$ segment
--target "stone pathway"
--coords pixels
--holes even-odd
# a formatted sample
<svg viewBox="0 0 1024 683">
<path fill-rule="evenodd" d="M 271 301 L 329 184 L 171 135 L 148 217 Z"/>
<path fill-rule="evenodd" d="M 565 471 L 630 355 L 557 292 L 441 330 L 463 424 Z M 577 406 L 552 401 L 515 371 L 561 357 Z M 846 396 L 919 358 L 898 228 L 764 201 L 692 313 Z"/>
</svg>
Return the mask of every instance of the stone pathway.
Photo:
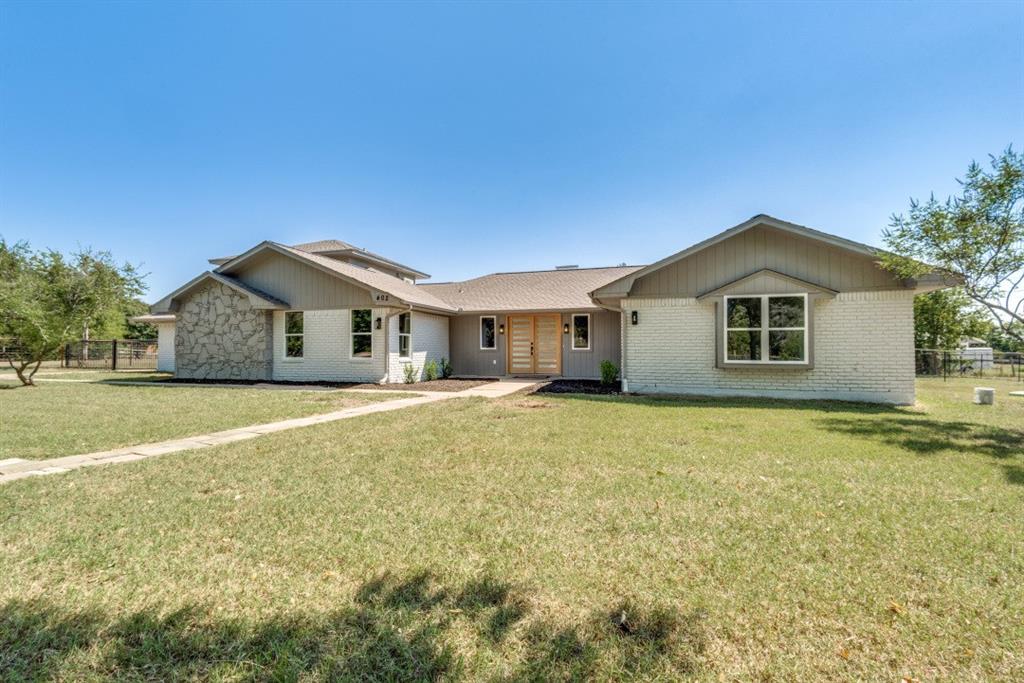
<svg viewBox="0 0 1024 683">
<path fill-rule="evenodd" d="M 504 379 L 499 381 L 458 392 L 430 392 L 418 391 L 410 397 L 378 402 L 322 414 L 226 430 L 207 434 L 80 455 L 73 455 L 43 460 L 27 460 L 16 458 L 0 460 L 0 484 L 28 477 L 59 473 L 89 466 L 129 462 L 171 453 L 208 447 L 255 438 L 266 434 L 375 413 L 391 411 L 453 398 L 472 397 L 498 398 L 541 384 L 542 380 Z M 348 391 L 380 393 L 377 389 L 348 390 Z"/>
</svg>

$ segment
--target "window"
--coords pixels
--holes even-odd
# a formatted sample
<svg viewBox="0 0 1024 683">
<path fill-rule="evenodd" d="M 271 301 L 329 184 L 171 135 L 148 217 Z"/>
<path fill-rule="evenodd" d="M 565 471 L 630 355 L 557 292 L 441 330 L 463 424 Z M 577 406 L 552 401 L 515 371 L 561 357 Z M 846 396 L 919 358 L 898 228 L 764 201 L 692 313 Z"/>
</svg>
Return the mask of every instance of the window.
<svg viewBox="0 0 1024 683">
<path fill-rule="evenodd" d="M 724 300 L 725 316 L 725 363 L 805 363 L 807 359 L 807 296 L 803 294 L 790 295 L 726 296 Z"/>
<path fill-rule="evenodd" d="M 400 358 L 410 358 L 411 342 L 411 313 L 400 313 L 398 320 L 399 336 L 398 345 Z"/>
<path fill-rule="evenodd" d="M 352 309 L 351 317 L 352 358 L 372 358 L 372 311 L 369 309 Z"/>
<path fill-rule="evenodd" d="M 574 314 L 572 317 L 572 350 L 590 350 L 589 333 L 590 314 Z"/>
<path fill-rule="evenodd" d="M 480 346 L 481 350 L 492 350 L 496 349 L 496 316 L 481 316 L 480 321 Z"/>
<path fill-rule="evenodd" d="M 290 311 L 285 313 L 285 358 L 302 358 L 304 349 L 304 315 L 302 311 Z"/>
</svg>

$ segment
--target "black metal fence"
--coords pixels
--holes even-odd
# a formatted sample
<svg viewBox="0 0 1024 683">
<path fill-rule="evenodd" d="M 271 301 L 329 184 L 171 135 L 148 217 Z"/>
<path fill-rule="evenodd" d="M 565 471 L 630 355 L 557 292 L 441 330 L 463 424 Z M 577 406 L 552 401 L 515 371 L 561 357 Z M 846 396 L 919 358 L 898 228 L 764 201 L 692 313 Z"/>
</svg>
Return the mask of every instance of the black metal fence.
<svg viewBox="0 0 1024 683">
<path fill-rule="evenodd" d="M 158 347 L 157 340 L 81 340 L 65 346 L 62 361 L 62 367 L 69 368 L 119 370 L 142 369 L 157 369 Z"/>
<path fill-rule="evenodd" d="M 946 378 L 953 377 L 999 377 L 1024 382 L 1024 353 L 1016 352 L 1000 352 L 987 348 L 965 348 L 967 349 L 945 350 L 920 349 L 915 350 L 916 375 L 921 376 L 930 376 Z"/>
</svg>

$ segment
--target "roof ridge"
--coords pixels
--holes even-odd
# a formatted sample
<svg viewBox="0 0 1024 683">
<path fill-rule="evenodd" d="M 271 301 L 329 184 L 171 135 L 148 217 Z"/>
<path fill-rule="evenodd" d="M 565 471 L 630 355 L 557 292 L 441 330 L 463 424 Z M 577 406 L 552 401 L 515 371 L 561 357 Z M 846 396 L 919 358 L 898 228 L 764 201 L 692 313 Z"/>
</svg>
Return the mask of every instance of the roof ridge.
<svg viewBox="0 0 1024 683">
<path fill-rule="evenodd" d="M 586 270 L 599 270 L 617 268 L 641 268 L 645 265 L 635 265 L 628 264 L 624 265 L 600 266 L 590 267 L 556 268 L 515 271 L 497 271 L 488 275 L 516 274 L 539 273 L 548 272 L 564 272 L 568 273 Z"/>
<path fill-rule="evenodd" d="M 466 280 L 441 282 L 431 282 L 417 283 L 418 286 L 426 286 L 456 284 L 461 284 L 499 275 L 509 275 L 543 273 L 576 273 L 582 271 L 634 268 L 642 268 L 646 266 L 639 264 L 628 264 L 626 265 L 603 266 L 570 268 L 556 268 L 532 270 L 512 271 L 499 271 L 478 276 Z"/>
</svg>

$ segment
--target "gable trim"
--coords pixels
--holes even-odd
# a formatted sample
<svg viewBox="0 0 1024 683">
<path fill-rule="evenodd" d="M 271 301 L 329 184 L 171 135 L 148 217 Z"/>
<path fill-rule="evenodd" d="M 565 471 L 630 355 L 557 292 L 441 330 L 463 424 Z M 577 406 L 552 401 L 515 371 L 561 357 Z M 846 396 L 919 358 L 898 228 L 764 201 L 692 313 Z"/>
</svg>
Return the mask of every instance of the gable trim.
<svg viewBox="0 0 1024 683">
<path fill-rule="evenodd" d="M 224 273 L 235 269 L 247 260 L 260 253 L 268 250 L 293 259 L 343 281 L 369 292 L 375 304 L 382 306 L 392 306 L 393 302 L 403 306 L 410 306 L 418 310 L 451 314 L 456 312 L 455 308 L 442 308 L 419 303 L 410 302 L 397 293 L 371 285 L 327 267 L 323 265 L 299 250 L 270 241 L 265 241 L 226 262 L 217 268 L 213 273 Z M 381 272 L 382 277 L 392 277 Z"/>
<path fill-rule="evenodd" d="M 875 258 L 881 256 L 885 251 L 867 245 L 782 220 L 763 214 L 759 214 L 737 225 L 637 271 L 605 285 L 590 293 L 590 297 L 622 297 L 628 294 L 636 280 L 736 235 L 758 226 L 765 226 L 812 239 L 858 254 Z"/>
<path fill-rule="evenodd" d="M 151 312 L 156 314 L 176 311 L 178 305 L 175 300 L 198 286 L 208 279 L 229 287 L 242 294 L 247 296 L 252 306 L 257 309 L 282 310 L 288 308 L 288 303 L 248 286 L 233 278 L 211 271 L 205 271 L 162 299 L 151 307 Z"/>
<path fill-rule="evenodd" d="M 831 298 L 837 295 L 837 291 L 822 285 L 799 279 L 771 269 L 763 268 L 718 287 L 700 294 L 696 298 L 700 301 L 710 298 L 727 294 L 734 288 L 759 276 L 766 275 L 781 279 L 789 283 L 797 286 L 809 293 L 820 294 Z"/>
</svg>

